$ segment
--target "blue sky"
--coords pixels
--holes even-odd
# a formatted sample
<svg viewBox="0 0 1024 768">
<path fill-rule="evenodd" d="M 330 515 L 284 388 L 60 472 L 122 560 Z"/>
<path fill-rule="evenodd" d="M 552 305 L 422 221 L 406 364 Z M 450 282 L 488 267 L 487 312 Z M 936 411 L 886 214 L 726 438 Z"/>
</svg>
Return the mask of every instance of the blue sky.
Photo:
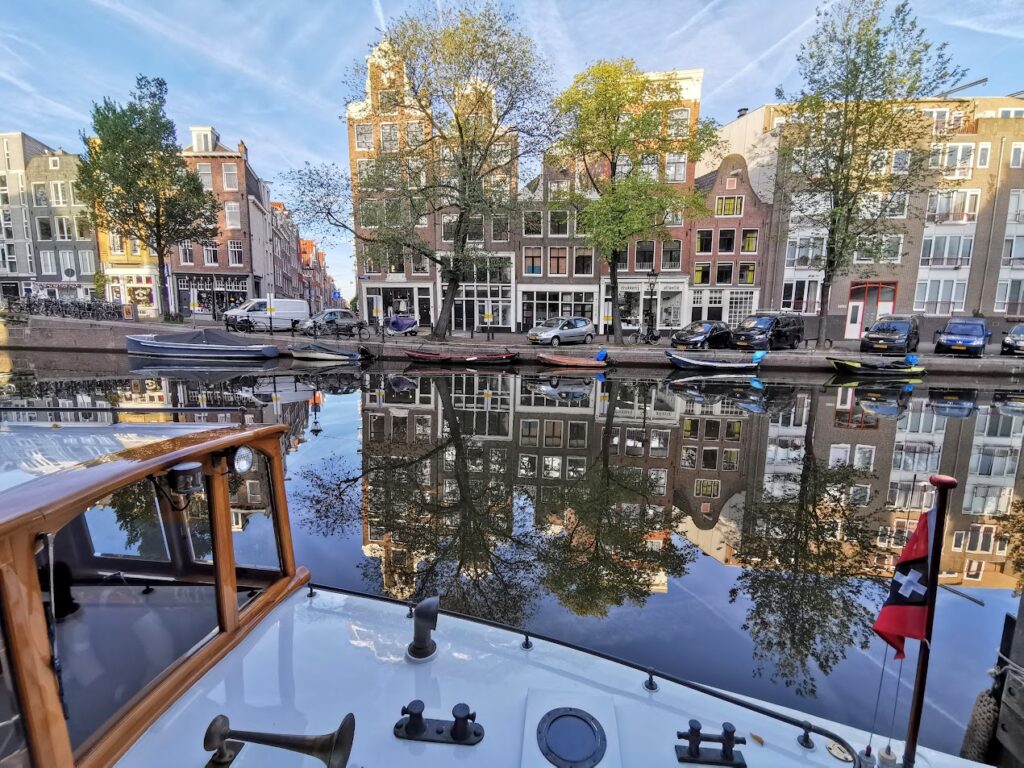
<svg viewBox="0 0 1024 768">
<path fill-rule="evenodd" d="M 255 170 L 272 181 L 282 172 L 305 161 L 335 160 L 347 164 L 343 115 L 345 71 L 368 50 L 381 28 L 411 5 L 397 0 L 247 0 L 243 3 L 214 0 L 34 0 L 30 3 L 5 3 L 0 21 L 0 130 L 22 130 L 53 146 L 79 151 L 79 131 L 87 126 L 91 103 L 105 95 L 124 100 L 138 73 L 165 77 L 169 86 L 169 112 L 179 125 L 179 138 L 187 139 L 186 126 L 213 124 L 229 146 L 245 140 Z M 724 122 L 735 116 L 737 108 L 771 101 L 777 84 L 794 85 L 794 56 L 800 42 L 813 30 L 814 0 L 507 0 L 555 68 L 558 85 L 567 85 L 572 75 L 597 58 L 630 56 L 648 70 L 701 67 L 705 69 L 702 114 Z M 971 94 L 1001 95 L 1024 88 L 1024 17 L 1019 0 L 916 0 L 914 9 L 934 40 L 948 40 L 957 62 L 969 68 L 970 79 L 988 76 L 991 82 Z M 329 268 L 349 295 L 353 281 L 351 245 L 339 243 L 327 247 Z"/>
</svg>

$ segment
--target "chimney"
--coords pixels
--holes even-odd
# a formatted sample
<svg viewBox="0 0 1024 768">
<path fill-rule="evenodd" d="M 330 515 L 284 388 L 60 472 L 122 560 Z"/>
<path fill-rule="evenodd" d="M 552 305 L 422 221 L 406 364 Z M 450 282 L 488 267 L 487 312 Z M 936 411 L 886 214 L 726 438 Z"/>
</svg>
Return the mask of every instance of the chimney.
<svg viewBox="0 0 1024 768">
<path fill-rule="evenodd" d="M 238 146 L 238 151 L 243 157 L 247 159 L 247 148 L 244 141 L 239 141 Z"/>
<path fill-rule="evenodd" d="M 748 112 L 748 108 L 744 107 L 740 108 L 739 107 L 737 114 L 737 118 L 739 118 L 745 116 Z"/>
</svg>

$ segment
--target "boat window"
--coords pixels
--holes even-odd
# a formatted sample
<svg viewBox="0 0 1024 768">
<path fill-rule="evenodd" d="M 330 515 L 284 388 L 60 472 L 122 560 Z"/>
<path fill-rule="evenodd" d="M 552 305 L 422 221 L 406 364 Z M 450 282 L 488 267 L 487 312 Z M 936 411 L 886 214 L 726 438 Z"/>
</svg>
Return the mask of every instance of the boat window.
<svg viewBox="0 0 1024 768">
<path fill-rule="evenodd" d="M 246 473 L 241 475 L 232 471 L 228 478 L 232 523 L 232 531 L 239 605 L 243 606 L 282 576 L 283 572 L 274 513 L 273 491 L 269 458 L 257 453 L 251 469 Z"/>
<path fill-rule="evenodd" d="M 54 535 L 52 565 L 45 546 L 36 558 L 45 602 L 53 601 L 56 646 L 63 666 L 62 676 L 70 742 L 75 749 L 100 729 L 145 686 L 218 630 L 210 516 L 206 492 L 195 493 L 190 499 L 170 493 L 163 480 L 144 480 L 119 489 L 90 507 Z"/>
<path fill-rule="evenodd" d="M 0 632 L 0 764 L 5 768 L 29 768 L 30 764 L 20 707 L 15 691 L 11 665 L 7 650 L 6 635 Z M 0 605 L 0 613 L 6 617 L 4 606 Z"/>
</svg>

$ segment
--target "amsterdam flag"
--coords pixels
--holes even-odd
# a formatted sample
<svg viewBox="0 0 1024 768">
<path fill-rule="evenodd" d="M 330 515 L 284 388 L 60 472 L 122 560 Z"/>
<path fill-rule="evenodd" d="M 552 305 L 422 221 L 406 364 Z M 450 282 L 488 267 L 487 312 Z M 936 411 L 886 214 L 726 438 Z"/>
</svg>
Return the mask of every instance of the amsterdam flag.
<svg viewBox="0 0 1024 768">
<path fill-rule="evenodd" d="M 904 643 L 906 638 L 924 640 L 926 630 L 928 590 L 936 587 L 928 582 L 931 533 L 934 529 L 936 511 L 934 506 L 931 511 L 921 515 L 915 530 L 901 552 L 887 598 L 872 629 L 888 644 L 896 650 L 895 659 L 904 659 Z"/>
</svg>

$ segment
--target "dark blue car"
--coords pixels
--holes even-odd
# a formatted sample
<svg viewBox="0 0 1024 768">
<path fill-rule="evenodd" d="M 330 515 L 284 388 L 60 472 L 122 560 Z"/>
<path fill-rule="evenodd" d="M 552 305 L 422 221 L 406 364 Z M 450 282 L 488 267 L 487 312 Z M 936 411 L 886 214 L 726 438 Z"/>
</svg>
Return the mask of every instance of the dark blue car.
<svg viewBox="0 0 1024 768">
<path fill-rule="evenodd" d="M 936 332 L 935 349 L 936 354 L 949 354 L 981 357 L 984 353 L 985 347 L 992 334 L 987 328 L 984 318 L 950 318 L 943 330 Z"/>
</svg>

